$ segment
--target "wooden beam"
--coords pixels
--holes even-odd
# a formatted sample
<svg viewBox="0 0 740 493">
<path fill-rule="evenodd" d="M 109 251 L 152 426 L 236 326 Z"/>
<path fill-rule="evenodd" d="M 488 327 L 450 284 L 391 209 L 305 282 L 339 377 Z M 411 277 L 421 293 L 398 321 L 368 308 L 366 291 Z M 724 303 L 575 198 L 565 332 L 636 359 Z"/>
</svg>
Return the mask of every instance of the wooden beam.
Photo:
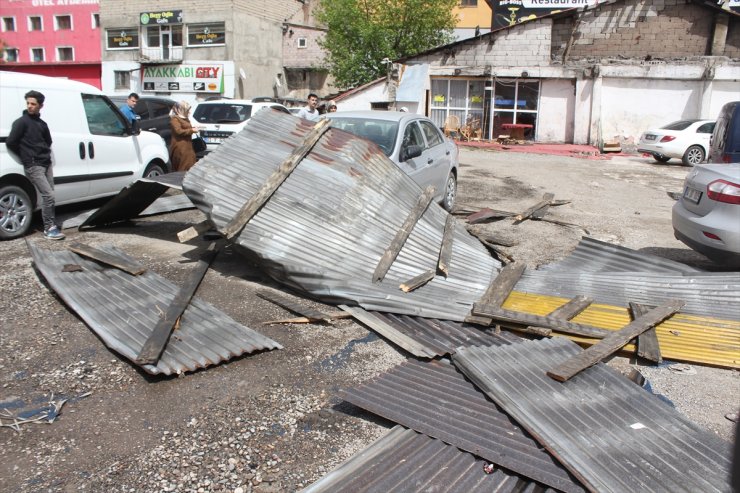
<svg viewBox="0 0 740 493">
<path fill-rule="evenodd" d="M 282 324 L 289 324 L 287 323 L 296 324 L 306 324 L 315 322 L 316 321 L 307 317 L 298 317 L 294 318 L 273 320 L 262 322 L 263 325 Z M 333 320 L 340 319 L 352 318 L 351 314 L 342 311 L 334 313 L 325 314 Z"/>
<path fill-rule="evenodd" d="M 669 300 L 636 319 L 618 331 L 613 332 L 597 343 L 567 360 L 551 370 L 546 372 L 548 376 L 558 381 L 564 382 L 583 370 L 594 365 L 620 349 L 634 338 L 645 331 L 668 318 L 678 311 L 686 302 L 679 300 Z"/>
<path fill-rule="evenodd" d="M 320 311 L 307 306 L 301 302 L 295 301 L 287 297 L 272 291 L 257 291 L 257 296 L 273 303 L 287 310 L 307 318 L 312 321 L 323 321 L 328 323 L 332 322 L 331 317 Z"/>
<path fill-rule="evenodd" d="M 503 309 L 498 306 L 475 303 L 472 310 L 473 315 L 489 317 L 495 321 L 515 324 L 526 326 L 540 327 L 567 334 L 593 338 L 597 339 L 601 339 L 614 332 L 606 329 L 576 323 L 548 316 L 543 316 Z"/>
<path fill-rule="evenodd" d="M 514 218 L 515 223 L 521 222 L 527 219 L 540 209 L 545 207 L 549 207 L 550 201 L 554 199 L 554 194 L 550 193 L 545 193 L 541 201 L 534 205 L 530 207 L 521 213 L 516 215 Z"/>
<path fill-rule="evenodd" d="M 487 290 L 478 302 L 483 305 L 500 307 L 508 297 L 516 284 L 518 282 L 526 268 L 526 264 L 514 262 L 505 266 L 492 281 Z"/>
<path fill-rule="evenodd" d="M 207 231 L 213 227 L 211 222 L 209 220 L 205 220 L 178 233 L 177 234 L 179 242 L 183 243 L 192 239 Z"/>
<path fill-rule="evenodd" d="M 433 186 L 429 186 L 424 191 L 400 228 L 396 234 L 390 245 L 381 258 L 374 272 L 372 280 L 373 283 L 382 281 L 390 268 L 392 264 L 410 235 L 415 225 L 429 206 L 433 198 L 435 190 Z"/>
<path fill-rule="evenodd" d="M 655 328 L 651 327 L 646 331 L 639 335 L 637 341 L 637 356 L 644 359 L 660 364 L 662 361 L 662 356 Z M 629 305 L 631 315 L 633 320 L 637 319 L 647 313 L 651 309 L 648 306 L 632 302 Z"/>
<path fill-rule="evenodd" d="M 321 119 L 313 128 L 306 137 L 301 145 L 292 152 L 290 156 L 283 161 L 262 186 L 242 207 L 234 217 L 224 228 L 222 232 L 225 237 L 230 240 L 240 233 L 248 222 L 267 201 L 294 170 L 300 162 L 310 151 L 323 135 L 330 127 L 330 119 Z"/>
<path fill-rule="evenodd" d="M 561 306 L 549 313 L 547 317 L 551 317 L 564 320 L 569 320 L 575 317 L 593 303 L 593 299 L 580 295 L 578 295 Z M 541 327 L 527 326 L 525 332 L 532 333 L 539 335 L 544 335 L 549 336 L 551 332 L 551 329 Z"/>
<path fill-rule="evenodd" d="M 449 267 L 451 259 L 454 236 L 455 225 L 456 221 L 453 215 L 449 214 L 448 213 L 444 228 L 442 243 L 440 249 L 438 264 L 438 269 L 446 278 L 449 273 Z"/>
<path fill-rule="evenodd" d="M 418 288 L 424 285 L 430 281 L 434 278 L 436 274 L 434 270 L 431 269 L 415 277 L 410 280 L 400 284 L 399 288 L 405 292 L 409 292 Z"/>
<path fill-rule="evenodd" d="M 85 244 L 76 242 L 68 245 L 68 249 L 73 252 L 96 261 L 116 268 L 133 275 L 139 275 L 147 271 L 146 267 L 136 261 L 131 261 L 120 256 L 111 254 Z"/>
<path fill-rule="evenodd" d="M 505 211 L 495 210 L 488 208 L 484 208 L 479 211 L 474 213 L 470 215 L 466 218 L 468 224 L 475 224 L 480 223 L 488 219 L 499 218 L 511 217 L 517 215 L 514 213 Z"/>
<path fill-rule="evenodd" d="M 199 261 L 168 307 L 160 316 L 159 321 L 140 351 L 135 361 L 139 364 L 156 364 L 165 348 L 172 333 L 181 316 L 188 306 L 210 266 L 218 251 L 215 241 L 213 242 Z"/>
</svg>

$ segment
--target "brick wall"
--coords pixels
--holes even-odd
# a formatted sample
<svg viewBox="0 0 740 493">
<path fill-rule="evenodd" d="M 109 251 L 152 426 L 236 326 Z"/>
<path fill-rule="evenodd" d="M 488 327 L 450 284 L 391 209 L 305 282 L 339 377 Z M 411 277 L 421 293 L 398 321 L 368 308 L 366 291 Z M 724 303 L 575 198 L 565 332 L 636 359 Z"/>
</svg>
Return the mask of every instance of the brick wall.
<svg viewBox="0 0 740 493">
<path fill-rule="evenodd" d="M 310 28 L 294 25 L 288 25 L 288 29 L 283 35 L 283 65 L 288 68 L 299 67 L 318 67 L 322 66 L 325 56 L 325 52 L 319 45 L 318 41 L 324 37 L 324 30 Z M 305 39 L 305 47 L 299 47 L 299 39 Z"/>
</svg>

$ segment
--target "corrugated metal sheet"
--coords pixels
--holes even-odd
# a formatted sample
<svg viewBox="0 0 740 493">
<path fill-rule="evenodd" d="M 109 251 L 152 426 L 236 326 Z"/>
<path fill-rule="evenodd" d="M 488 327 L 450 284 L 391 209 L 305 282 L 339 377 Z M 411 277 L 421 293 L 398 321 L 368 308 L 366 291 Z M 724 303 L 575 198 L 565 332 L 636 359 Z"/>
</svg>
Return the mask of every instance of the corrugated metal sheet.
<svg viewBox="0 0 740 493">
<path fill-rule="evenodd" d="M 399 426 L 396 426 L 383 436 L 328 474 L 302 491 L 308 493 L 475 493 L 556 493 L 552 490 L 524 478 L 510 474 L 498 468 L 488 475 L 483 470 L 486 462 L 441 441 Z"/>
<path fill-rule="evenodd" d="M 159 197 L 136 217 L 140 217 L 167 213 L 181 210 L 194 208 L 194 206 L 187 196 L 183 194 L 176 194 Z M 70 214 L 56 214 L 57 220 L 63 222 L 62 229 L 76 228 L 83 224 L 89 217 L 98 210 L 94 209 L 72 215 Z"/>
<path fill-rule="evenodd" d="M 88 227 L 100 226 L 130 219 L 138 216 L 149 207 L 163 194 L 170 189 L 182 190 L 182 182 L 185 172 L 175 172 L 151 178 L 141 178 L 123 189 L 100 208 L 92 214 L 80 225 L 80 229 Z"/>
<path fill-rule="evenodd" d="M 476 347 L 460 348 L 452 359 L 477 386 L 498 404 L 552 453 L 592 491 L 636 492 L 642 491 L 691 492 L 724 492 L 730 490 L 729 479 L 731 460 L 730 445 L 709 432 L 700 428 L 671 407 L 604 364 L 599 364 L 580 373 L 563 384 L 546 376 L 545 372 L 581 351 L 578 346 L 569 340 L 559 337 L 497 347 Z"/>
<path fill-rule="evenodd" d="M 564 491 L 584 491 L 575 479 L 512 420 L 451 365 L 436 361 L 429 362 L 409 361 L 357 387 L 340 392 L 340 396 L 349 402 L 383 417 L 477 455 L 514 472 Z"/>
<path fill-rule="evenodd" d="M 68 251 L 51 251 L 28 244 L 35 265 L 51 287 L 64 301 L 104 342 L 107 346 L 133 362 L 157 323 L 159 315 L 176 296 L 178 287 L 150 270 L 139 276 L 133 276 L 115 268 L 107 267 Z M 280 344 L 238 323 L 211 305 L 194 297 L 181 318 L 180 328 L 174 331 L 157 365 L 141 365 L 150 374 L 174 374 L 214 365 L 245 353 L 282 348 Z M 99 248 L 111 254 L 131 259 L 125 253 L 112 246 Z M 61 272 L 65 264 L 79 264 L 84 270 L 80 272 Z"/>
<path fill-rule="evenodd" d="M 436 266 L 447 214 L 439 205 L 431 204 L 413 229 L 408 240 L 382 282 L 372 283 L 374 269 L 422 192 L 419 186 L 383 155 L 375 145 L 340 130 L 330 129 L 234 240 L 251 257 L 260 259 L 263 267 L 276 280 L 330 302 L 358 302 L 363 308 L 461 321 L 472 305 L 483 293 L 500 266 L 479 242 L 467 232 L 462 224 L 456 223 L 449 278 L 438 276 L 424 286 L 409 293 L 402 292 L 398 285 Z M 197 163 L 186 175 L 182 187 L 191 199 L 221 230 L 278 167 L 301 144 L 312 126 L 309 122 L 274 111 L 263 111 L 252 117 L 244 130 L 231 138 Z"/>
<path fill-rule="evenodd" d="M 611 272 L 652 272 L 675 273 L 687 273 L 702 272 L 700 270 L 679 262 L 672 261 L 655 255 L 604 242 L 588 237 L 583 237 L 573 252 L 562 260 L 538 267 L 538 270 L 549 271 Z"/>
</svg>

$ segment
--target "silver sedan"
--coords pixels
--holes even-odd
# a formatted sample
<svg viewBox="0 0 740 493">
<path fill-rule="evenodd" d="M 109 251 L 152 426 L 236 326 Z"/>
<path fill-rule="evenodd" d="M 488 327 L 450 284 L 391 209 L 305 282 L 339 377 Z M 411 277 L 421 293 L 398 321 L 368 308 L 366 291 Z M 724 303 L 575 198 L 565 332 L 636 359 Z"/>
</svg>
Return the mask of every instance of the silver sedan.
<svg viewBox="0 0 740 493">
<path fill-rule="evenodd" d="M 340 129 L 369 140 L 377 144 L 387 157 L 395 163 L 422 188 L 431 185 L 435 187 L 435 198 L 446 210 L 451 211 L 454 205 L 457 188 L 458 164 L 458 148 L 454 142 L 446 138 L 431 120 L 421 115 L 403 112 L 375 111 L 354 111 L 352 112 L 338 112 L 329 114 L 333 128 Z"/>
</svg>

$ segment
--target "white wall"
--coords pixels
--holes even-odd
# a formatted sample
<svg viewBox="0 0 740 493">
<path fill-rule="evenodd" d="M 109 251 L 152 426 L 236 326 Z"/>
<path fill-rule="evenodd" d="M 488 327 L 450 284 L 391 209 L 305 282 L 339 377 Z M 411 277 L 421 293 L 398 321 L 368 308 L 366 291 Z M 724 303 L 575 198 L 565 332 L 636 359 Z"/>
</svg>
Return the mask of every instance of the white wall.
<svg viewBox="0 0 740 493">
<path fill-rule="evenodd" d="M 338 112 L 339 111 L 371 110 L 371 102 L 377 102 L 388 101 L 387 87 L 384 82 L 380 82 L 337 101 Z"/>
<path fill-rule="evenodd" d="M 541 142 L 553 142 L 572 143 L 574 135 L 575 87 L 575 81 L 567 79 L 551 79 L 542 81 L 540 88 L 540 95 L 536 135 L 536 141 Z"/>
</svg>

